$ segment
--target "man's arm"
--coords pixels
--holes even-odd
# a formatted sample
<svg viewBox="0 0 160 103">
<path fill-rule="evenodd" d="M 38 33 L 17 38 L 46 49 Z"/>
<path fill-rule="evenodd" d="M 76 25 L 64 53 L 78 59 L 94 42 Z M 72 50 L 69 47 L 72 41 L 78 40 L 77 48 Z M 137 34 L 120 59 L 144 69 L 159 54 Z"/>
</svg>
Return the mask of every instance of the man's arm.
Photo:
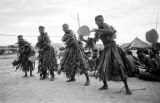
<svg viewBox="0 0 160 103">
<path fill-rule="evenodd" d="M 76 38 L 75 34 L 72 30 L 70 33 L 72 38 Z"/>
<path fill-rule="evenodd" d="M 98 42 L 100 34 L 99 36 L 99 33 L 95 33 L 95 35 L 93 39 L 95 44 L 97 43 L 95 42 Z"/>
<path fill-rule="evenodd" d="M 49 45 L 50 45 L 51 41 L 47 33 L 46 34 L 46 44 Z"/>
<path fill-rule="evenodd" d="M 37 42 L 35 48 L 38 49 L 36 48 L 40 49 L 39 48 L 40 36 L 39 35 L 37 40 L 39 41 Z"/>
<path fill-rule="evenodd" d="M 108 25 L 109 24 L 104 24 L 104 29 L 98 29 L 97 32 L 103 32 L 105 34 L 112 34 L 116 33 L 116 31 L 113 27 Z"/>
</svg>

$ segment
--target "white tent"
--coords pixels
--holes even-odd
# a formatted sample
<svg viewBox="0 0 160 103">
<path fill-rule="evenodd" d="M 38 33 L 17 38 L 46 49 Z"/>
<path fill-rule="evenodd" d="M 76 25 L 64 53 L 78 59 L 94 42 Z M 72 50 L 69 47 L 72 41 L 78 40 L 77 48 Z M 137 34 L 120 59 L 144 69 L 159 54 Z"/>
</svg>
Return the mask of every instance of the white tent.
<svg viewBox="0 0 160 103">
<path fill-rule="evenodd" d="M 150 45 L 147 43 L 141 40 L 137 37 L 132 41 L 132 42 L 124 44 L 120 46 L 123 50 L 132 49 L 144 49 L 149 47 Z"/>
<path fill-rule="evenodd" d="M 129 49 L 142 48 L 140 49 L 147 48 L 149 47 L 149 44 L 141 40 L 137 37 L 129 44 L 131 45 L 127 48 Z"/>
</svg>

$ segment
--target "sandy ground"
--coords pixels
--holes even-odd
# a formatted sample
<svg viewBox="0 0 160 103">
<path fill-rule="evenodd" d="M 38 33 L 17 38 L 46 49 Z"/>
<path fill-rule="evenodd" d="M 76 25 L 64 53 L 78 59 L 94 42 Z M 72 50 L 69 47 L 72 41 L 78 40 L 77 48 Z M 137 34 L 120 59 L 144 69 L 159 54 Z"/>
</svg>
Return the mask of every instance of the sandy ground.
<svg viewBox="0 0 160 103">
<path fill-rule="evenodd" d="M 102 86 L 102 83 L 95 79 L 96 78 L 91 77 L 91 85 L 87 87 L 83 85 L 85 80 L 84 76 L 81 76 L 77 77 L 77 81 L 72 83 L 66 83 L 66 78 L 62 75 L 56 75 L 56 79 L 55 81 L 43 80 L 39 80 L 39 76 L 37 73 L 37 68 L 34 73 L 35 77 L 21 78 L 24 74 L 20 71 L 16 71 L 13 69 L 11 64 L 15 57 L 15 55 L 12 55 L 8 56 L 0 56 L 0 103 L 160 103 L 160 83 L 158 82 L 154 82 L 144 81 L 137 78 L 129 78 L 129 85 L 131 89 L 131 90 L 138 89 L 147 88 L 144 90 L 139 90 L 133 91 L 133 95 L 128 96 L 124 93 L 126 92 L 117 93 L 123 86 L 123 82 L 109 82 L 109 90 L 99 91 L 98 88 Z"/>
</svg>

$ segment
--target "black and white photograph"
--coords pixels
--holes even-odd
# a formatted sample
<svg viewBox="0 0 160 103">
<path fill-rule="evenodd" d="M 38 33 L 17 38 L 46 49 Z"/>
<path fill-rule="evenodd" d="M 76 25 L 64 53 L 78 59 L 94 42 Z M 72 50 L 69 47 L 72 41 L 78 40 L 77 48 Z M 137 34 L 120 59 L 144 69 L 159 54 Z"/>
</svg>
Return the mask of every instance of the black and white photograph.
<svg viewBox="0 0 160 103">
<path fill-rule="evenodd" d="M 159 37 L 160 29 L 160 0 L 0 0 L 0 103 L 160 103 L 160 41 Z"/>
</svg>

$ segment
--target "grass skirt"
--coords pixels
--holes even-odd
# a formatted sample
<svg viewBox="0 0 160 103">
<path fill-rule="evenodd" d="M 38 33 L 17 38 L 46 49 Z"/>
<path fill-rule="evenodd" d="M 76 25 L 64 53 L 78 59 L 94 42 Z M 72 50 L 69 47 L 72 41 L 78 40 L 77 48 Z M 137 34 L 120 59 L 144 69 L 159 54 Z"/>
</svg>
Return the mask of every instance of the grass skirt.
<svg viewBox="0 0 160 103">
<path fill-rule="evenodd" d="M 41 51 L 39 51 L 39 57 L 38 55 L 39 60 L 38 71 L 38 73 L 43 74 L 41 73 L 47 72 L 47 74 L 50 72 L 57 70 L 58 67 L 56 57 L 55 52 L 53 47 L 47 47 L 45 50 Z"/>
<path fill-rule="evenodd" d="M 130 60 L 126 58 L 125 54 L 120 47 L 119 47 L 115 44 L 111 44 L 113 45 L 109 45 L 105 46 L 105 47 L 102 54 L 101 55 L 99 59 L 99 63 L 97 67 L 98 72 L 98 76 L 100 80 L 104 80 L 104 79 L 109 81 L 114 79 L 115 78 L 119 78 L 120 76 L 120 72 L 123 79 L 127 79 L 127 73 L 132 72 L 135 67 L 133 63 L 131 62 L 130 61 Z"/>
<path fill-rule="evenodd" d="M 12 66 L 16 66 L 16 70 L 19 69 L 23 71 L 33 71 L 34 69 L 34 63 L 28 60 L 28 58 L 32 55 L 28 54 L 24 53 L 26 54 L 20 54 L 16 60 L 14 60 L 12 64 L 14 65 Z"/>
<path fill-rule="evenodd" d="M 65 74 L 67 78 L 70 78 L 76 74 L 82 74 L 86 72 L 87 70 L 88 72 L 89 67 L 88 63 L 88 59 L 82 47 L 78 44 L 73 44 L 72 46 L 66 47 L 65 55 L 64 56 L 61 61 L 61 72 L 62 70 Z"/>
</svg>

